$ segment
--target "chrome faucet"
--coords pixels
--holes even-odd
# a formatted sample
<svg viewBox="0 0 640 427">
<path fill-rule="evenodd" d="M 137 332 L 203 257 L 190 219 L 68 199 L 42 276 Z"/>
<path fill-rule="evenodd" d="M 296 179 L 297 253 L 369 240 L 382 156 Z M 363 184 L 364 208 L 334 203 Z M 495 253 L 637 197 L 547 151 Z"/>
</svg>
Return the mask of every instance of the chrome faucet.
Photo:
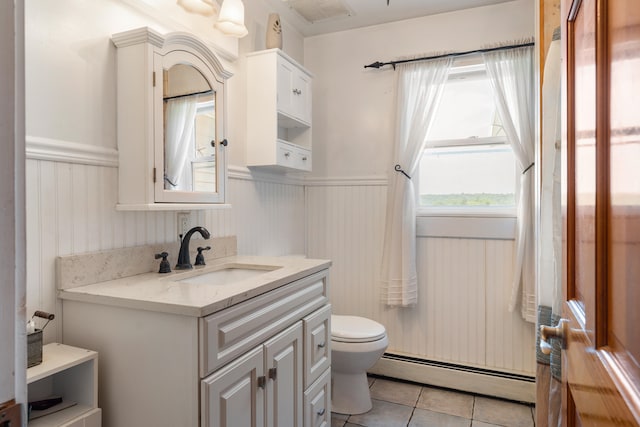
<svg viewBox="0 0 640 427">
<path fill-rule="evenodd" d="M 210 235 L 209 231 L 205 228 L 200 226 L 196 226 L 189 230 L 182 239 L 177 262 L 175 269 L 189 269 L 193 268 L 190 261 L 189 246 L 191 237 L 194 232 L 199 232 L 204 239 L 209 239 Z"/>
</svg>

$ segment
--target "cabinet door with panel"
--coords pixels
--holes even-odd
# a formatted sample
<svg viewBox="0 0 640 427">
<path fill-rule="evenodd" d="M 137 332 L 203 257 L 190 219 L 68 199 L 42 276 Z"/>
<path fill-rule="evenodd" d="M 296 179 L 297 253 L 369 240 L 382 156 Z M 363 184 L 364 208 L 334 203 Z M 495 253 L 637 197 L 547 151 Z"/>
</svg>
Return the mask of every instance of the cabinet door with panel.
<svg viewBox="0 0 640 427">
<path fill-rule="evenodd" d="M 291 92 L 294 94 L 293 101 L 293 110 L 297 118 L 303 122 L 309 124 L 311 123 L 311 80 L 309 76 L 299 70 L 293 75 Z"/>
<path fill-rule="evenodd" d="M 296 119 L 305 124 L 311 124 L 311 80 L 309 76 L 294 64 L 282 56 L 278 56 L 277 83 L 277 105 L 278 111 Z"/>
<path fill-rule="evenodd" d="M 302 406 L 303 384 L 303 346 L 302 323 L 299 322 L 266 342 L 264 346 L 267 379 L 266 396 L 266 426 L 271 427 L 294 427 L 302 425 L 303 410 Z"/>
<path fill-rule="evenodd" d="M 201 425 L 209 427 L 236 427 L 240 426 L 253 427 L 264 427 L 264 386 L 264 354 L 263 347 L 259 346 L 203 380 L 201 387 Z"/>
</svg>

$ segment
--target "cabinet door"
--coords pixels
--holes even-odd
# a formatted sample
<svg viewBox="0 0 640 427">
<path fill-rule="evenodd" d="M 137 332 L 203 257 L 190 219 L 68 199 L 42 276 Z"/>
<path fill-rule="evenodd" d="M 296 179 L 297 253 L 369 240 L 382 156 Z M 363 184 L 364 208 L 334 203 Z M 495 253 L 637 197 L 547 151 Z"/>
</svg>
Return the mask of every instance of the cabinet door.
<svg viewBox="0 0 640 427">
<path fill-rule="evenodd" d="M 296 70 L 295 66 L 284 59 L 279 57 L 278 59 L 277 82 L 277 105 L 278 111 L 290 116 L 295 116 L 294 111 L 294 102 L 295 96 L 293 84 L 295 75 L 297 70 Z"/>
<path fill-rule="evenodd" d="M 302 400 L 303 386 L 302 382 L 303 350 L 302 325 L 299 321 L 291 327 L 279 334 L 265 343 L 265 364 L 267 376 L 266 409 L 266 426 L 271 427 L 296 427 L 302 425 Z"/>
<path fill-rule="evenodd" d="M 311 78 L 299 70 L 295 70 L 297 71 L 293 76 L 292 82 L 293 106 L 293 112 L 294 116 L 303 122 L 309 124 L 311 123 Z"/>
<path fill-rule="evenodd" d="M 201 424 L 205 427 L 260 427 L 264 425 L 264 383 L 260 384 L 258 379 L 264 380 L 264 354 L 262 345 L 244 355 L 228 365 L 217 371 L 202 381 L 201 390 Z"/>
</svg>

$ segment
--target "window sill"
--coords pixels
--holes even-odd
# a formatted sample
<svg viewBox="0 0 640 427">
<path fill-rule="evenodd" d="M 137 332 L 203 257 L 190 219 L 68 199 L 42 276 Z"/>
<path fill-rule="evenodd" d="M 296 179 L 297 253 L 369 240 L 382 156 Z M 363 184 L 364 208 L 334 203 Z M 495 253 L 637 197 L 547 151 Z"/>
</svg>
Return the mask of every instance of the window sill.
<svg viewBox="0 0 640 427">
<path fill-rule="evenodd" d="M 440 217 L 444 216 L 449 217 L 465 217 L 484 218 L 488 217 L 497 218 L 516 218 L 517 216 L 516 208 L 514 207 L 474 208 L 465 207 L 461 208 L 451 207 L 418 207 L 416 210 L 418 217 L 429 217 L 436 216 Z"/>
<path fill-rule="evenodd" d="M 514 240 L 516 235 L 516 217 L 514 209 L 507 209 L 477 210 L 471 211 L 467 209 L 422 209 L 418 211 L 416 221 L 416 237 L 423 237 L 486 239 Z"/>
</svg>

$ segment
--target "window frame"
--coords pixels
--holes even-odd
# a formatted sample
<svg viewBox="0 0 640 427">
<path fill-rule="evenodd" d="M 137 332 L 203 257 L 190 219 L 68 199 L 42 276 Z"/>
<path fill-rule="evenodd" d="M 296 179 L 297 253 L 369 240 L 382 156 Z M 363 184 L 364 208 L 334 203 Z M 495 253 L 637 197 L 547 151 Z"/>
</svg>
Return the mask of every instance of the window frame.
<svg viewBox="0 0 640 427">
<path fill-rule="evenodd" d="M 416 233 L 417 237 L 457 237 L 503 239 L 515 239 L 515 224 L 517 216 L 517 199 L 514 206 L 504 207 L 431 207 L 420 205 L 420 187 L 418 182 L 415 186 L 416 216 L 417 220 Z M 482 145 L 506 145 L 511 147 L 506 136 L 491 136 L 489 137 L 475 137 L 439 140 L 430 140 L 425 149 Z M 481 73 L 486 75 L 485 66 L 480 55 L 469 58 L 463 58 L 456 60 L 448 80 L 456 79 Z M 516 171 L 516 179 L 514 191 L 517 197 L 520 177 Z M 415 175 L 419 176 L 420 172 L 419 167 Z"/>
</svg>

